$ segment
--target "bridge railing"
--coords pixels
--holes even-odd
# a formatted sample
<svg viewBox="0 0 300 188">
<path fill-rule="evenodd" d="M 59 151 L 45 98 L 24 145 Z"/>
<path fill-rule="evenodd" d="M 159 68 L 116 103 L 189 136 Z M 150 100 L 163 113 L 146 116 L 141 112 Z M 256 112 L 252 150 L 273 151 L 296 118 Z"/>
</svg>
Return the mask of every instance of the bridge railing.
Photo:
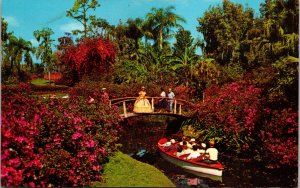
<svg viewBox="0 0 300 188">
<path fill-rule="evenodd" d="M 156 104 L 158 104 L 161 99 L 165 99 L 168 100 L 168 98 L 166 97 L 146 97 L 144 98 L 148 99 L 151 104 L 151 105 L 153 112 L 148 114 L 158 114 L 156 113 L 163 114 L 175 114 L 177 115 L 189 117 L 190 116 L 192 112 L 191 111 L 192 103 L 188 101 L 181 99 L 176 99 L 175 97 L 173 104 L 173 112 L 171 113 L 167 112 L 161 112 L 162 108 L 156 108 Z M 114 105 L 118 106 L 119 108 L 121 107 L 123 114 L 124 117 L 128 117 L 128 113 L 133 113 L 133 109 L 135 101 L 136 101 L 137 97 L 125 97 L 123 98 L 118 98 L 110 100 L 110 104 L 109 102 L 110 107 Z M 165 109 L 166 111 L 170 108 L 169 107 L 168 105 Z"/>
</svg>

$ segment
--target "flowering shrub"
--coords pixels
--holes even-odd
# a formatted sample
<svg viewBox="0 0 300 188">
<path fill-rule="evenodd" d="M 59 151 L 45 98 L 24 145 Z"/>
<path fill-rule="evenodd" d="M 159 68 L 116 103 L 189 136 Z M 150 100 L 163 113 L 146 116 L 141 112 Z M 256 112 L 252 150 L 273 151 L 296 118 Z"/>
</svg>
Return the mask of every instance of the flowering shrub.
<svg viewBox="0 0 300 188">
<path fill-rule="evenodd" d="M 265 115 L 268 120 L 261 131 L 262 153 L 262 158 L 270 162 L 271 167 L 279 167 L 279 165 L 287 165 L 297 167 L 298 165 L 298 142 L 297 138 L 298 134 L 298 112 L 293 112 L 290 108 L 288 109 L 284 109 L 280 111 L 267 109 L 264 111 Z"/>
<path fill-rule="evenodd" d="M 55 81 L 55 82 L 61 79 L 62 78 L 62 74 L 58 72 L 52 72 L 54 73 L 50 73 L 50 80 Z M 49 75 L 47 74 L 46 74 L 43 76 L 45 77 L 43 78 L 48 80 L 49 79 Z"/>
<path fill-rule="evenodd" d="M 298 130 L 298 113 L 293 111 L 292 108 L 280 110 L 273 110 L 264 107 L 268 102 L 261 100 L 261 96 L 262 90 L 251 85 L 235 83 L 235 82 L 220 88 L 212 85 L 205 92 L 206 97 L 204 102 L 195 105 L 196 117 L 192 122 L 203 140 L 207 140 L 211 138 L 215 138 L 223 148 L 235 153 L 246 155 L 251 154 L 252 157 L 260 161 L 265 161 L 271 167 L 278 167 L 284 165 L 297 167 L 298 157 L 298 142 L 297 138 Z"/>
<path fill-rule="evenodd" d="M 213 85 L 205 91 L 206 100 L 202 103 L 195 104 L 196 115 L 195 113 L 197 123 L 196 128 L 202 130 L 203 130 L 202 139 L 205 140 L 210 138 L 214 138 L 218 141 L 222 141 L 227 149 L 239 153 L 244 150 L 249 150 L 249 148 L 252 144 L 255 131 L 255 125 L 258 121 L 260 116 L 260 97 L 261 89 L 256 88 L 252 85 L 243 85 L 235 82 L 220 88 Z"/>
<path fill-rule="evenodd" d="M 102 75 L 109 73 L 112 66 L 115 62 L 116 52 L 115 46 L 110 41 L 100 38 L 86 38 L 76 46 L 71 46 L 65 50 L 63 54 L 58 54 L 60 59 L 63 63 L 71 68 L 72 72 L 68 73 L 74 76 L 77 76 L 78 78 L 72 77 L 76 81 L 80 80 L 85 75 L 89 75 L 96 74 L 98 78 L 100 73 Z"/>
<path fill-rule="evenodd" d="M 1 149 L 1 165 L 2 176 L 1 174 L 2 185 L 7 186 L 40 186 L 44 187 L 51 186 L 80 186 L 89 185 L 93 181 L 101 181 L 101 174 L 102 166 L 110 152 L 116 150 L 116 141 L 118 140 L 119 124 L 119 115 L 116 109 L 111 109 L 100 102 L 98 104 L 86 105 L 84 100 L 75 97 L 70 101 L 63 99 L 50 99 L 42 101 L 29 96 L 28 93 L 24 92 L 27 86 L 22 86 L 22 92 L 11 92 L 2 88 L 2 104 Z"/>
<path fill-rule="evenodd" d="M 175 86 L 177 87 L 173 88 L 173 92 L 175 93 L 177 99 L 178 98 L 186 100 L 189 100 L 191 95 L 192 96 L 193 96 L 195 92 L 195 89 L 192 89 L 182 85 L 178 85 L 180 86 Z M 168 89 L 167 87 L 166 89 Z"/>
</svg>

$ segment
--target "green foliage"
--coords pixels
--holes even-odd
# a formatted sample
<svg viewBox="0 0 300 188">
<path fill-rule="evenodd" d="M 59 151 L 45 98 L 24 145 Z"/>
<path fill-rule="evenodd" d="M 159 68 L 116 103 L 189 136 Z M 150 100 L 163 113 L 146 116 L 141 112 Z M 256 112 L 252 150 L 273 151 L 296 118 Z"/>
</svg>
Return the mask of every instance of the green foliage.
<svg viewBox="0 0 300 188">
<path fill-rule="evenodd" d="M 116 64 L 114 68 L 114 82 L 117 83 L 125 83 L 129 84 L 136 83 L 143 83 L 147 82 L 148 78 L 149 78 L 149 74 L 145 66 L 146 65 L 140 64 L 136 61 L 132 61 L 126 60 L 125 61 L 121 61 Z"/>
<path fill-rule="evenodd" d="M 272 64 L 275 69 L 275 74 L 273 82 L 274 85 L 269 89 L 269 96 L 271 101 L 273 102 L 280 101 L 285 103 L 285 106 L 290 106 L 294 108 L 297 108 L 298 94 L 298 73 L 299 69 L 298 67 L 299 59 L 291 56 L 287 56 L 287 57 L 282 58 Z"/>
<path fill-rule="evenodd" d="M 240 57 L 239 47 L 240 43 L 245 37 L 246 32 L 253 27 L 253 9 L 243 9 L 242 5 L 233 3 L 227 0 L 224 0 L 222 6 L 218 5 L 215 7 L 210 7 L 210 9 L 204 13 L 204 16 L 198 19 L 199 25 L 197 28 L 198 31 L 202 33 L 204 38 L 204 42 L 201 46 L 203 47 L 202 51 L 209 57 L 216 59 L 217 62 L 223 65 L 228 63 L 233 60 Z"/>
<path fill-rule="evenodd" d="M 243 76 L 243 75 L 245 72 L 240 64 L 236 63 L 230 63 L 226 66 L 224 66 L 222 70 L 223 78 L 224 79 L 223 82 L 226 80 L 229 81 L 229 80 L 233 81 L 234 80 L 238 80 L 244 77 Z"/>
<path fill-rule="evenodd" d="M 83 25 L 83 31 L 77 30 L 73 31 L 73 34 L 83 34 L 83 38 L 86 38 L 88 35 L 89 29 L 90 29 L 88 25 L 90 20 L 94 20 L 93 24 L 95 24 L 95 20 L 96 21 L 94 16 L 89 15 L 89 13 L 88 13 L 90 9 L 94 10 L 98 7 L 100 6 L 100 5 L 97 0 L 75 0 L 75 1 L 72 8 L 69 10 L 68 10 L 66 15 L 69 17 L 73 18 L 78 21 Z"/>
<path fill-rule="evenodd" d="M 192 36 L 190 31 L 187 31 L 181 28 L 177 31 L 175 36 L 176 40 L 176 42 L 174 44 L 173 51 L 173 55 L 175 56 L 179 56 L 184 53 L 186 48 L 190 49 L 193 45 L 193 40 L 194 40 Z M 195 52 L 196 51 L 192 52 L 195 53 Z"/>
<path fill-rule="evenodd" d="M 34 31 L 34 35 L 37 40 L 39 43 L 39 45 L 37 49 L 36 56 L 37 59 L 41 58 L 41 63 L 45 66 L 49 66 L 47 65 L 51 62 L 52 50 L 52 46 L 54 41 L 55 40 L 51 39 L 51 35 L 54 34 L 54 33 L 51 28 L 43 28 L 42 30 L 38 30 Z"/>
<path fill-rule="evenodd" d="M 184 83 L 187 87 L 191 81 L 191 80 L 193 73 L 193 68 L 194 66 L 197 62 L 198 57 L 195 53 L 195 49 L 190 47 L 191 48 L 186 47 L 184 50 L 184 52 L 174 57 L 170 57 L 168 61 L 170 62 L 171 66 L 171 70 L 175 71 L 177 73 L 178 77 L 179 84 L 180 84 Z"/>
<path fill-rule="evenodd" d="M 175 187 L 175 185 L 161 172 L 157 169 L 152 166 L 145 163 L 140 162 L 132 158 L 127 155 L 120 152 L 116 152 L 109 158 L 109 162 L 104 166 L 104 173 L 105 183 L 95 182 L 91 186 L 98 187 Z"/>
<path fill-rule="evenodd" d="M 23 81 L 27 81 L 29 76 L 28 76 L 33 67 L 32 61 L 31 54 L 35 52 L 35 48 L 33 48 L 31 42 L 27 41 L 22 38 L 18 38 L 12 34 L 7 33 L 5 34 L 4 32 L 3 37 L 3 49 L 3 57 L 1 65 L 2 81 L 3 82 L 7 82 L 8 80 L 12 80 L 12 77 L 14 80 Z"/>
<path fill-rule="evenodd" d="M 146 19 L 145 24 L 151 27 L 147 27 L 149 28 L 158 49 L 162 50 L 164 41 L 170 33 L 171 32 L 171 28 L 176 27 L 180 27 L 182 26 L 177 23 L 180 22 L 185 22 L 185 20 L 181 17 L 174 13 L 173 11 L 175 8 L 174 6 L 170 6 L 164 9 L 162 8 L 156 9 L 158 8 L 152 8 L 150 12 L 146 15 Z"/>
</svg>

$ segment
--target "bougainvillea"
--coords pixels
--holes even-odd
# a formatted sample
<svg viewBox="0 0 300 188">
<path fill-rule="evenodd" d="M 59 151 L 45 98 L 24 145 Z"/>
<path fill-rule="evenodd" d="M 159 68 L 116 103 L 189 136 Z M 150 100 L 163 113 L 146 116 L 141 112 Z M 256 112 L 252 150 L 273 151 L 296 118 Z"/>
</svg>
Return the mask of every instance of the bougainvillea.
<svg viewBox="0 0 300 188">
<path fill-rule="evenodd" d="M 63 53 L 59 55 L 60 60 L 66 65 L 72 68 L 72 70 L 76 72 L 80 80 L 84 76 L 90 75 L 97 72 L 98 75 L 103 75 L 109 73 L 113 64 L 115 63 L 116 51 L 115 46 L 109 41 L 105 39 L 101 38 L 87 38 L 82 41 L 76 46 L 71 46 L 66 49 Z"/>
<path fill-rule="evenodd" d="M 266 160 L 269 161 L 270 167 L 278 167 L 281 165 L 287 165 L 297 167 L 298 165 L 298 138 L 297 140 L 298 132 L 298 112 L 293 112 L 291 108 L 278 111 L 276 110 L 271 111 L 270 109 L 266 108 L 264 111 L 266 122 L 263 127 L 261 131 L 262 153 L 261 157 Z"/>
<path fill-rule="evenodd" d="M 266 107 L 268 101 L 262 100 L 262 89 L 254 87 L 254 85 L 240 84 L 235 82 L 221 87 L 211 85 L 205 92 L 206 97 L 204 101 L 195 105 L 196 114 L 193 122 L 195 127 L 200 134 L 200 137 L 204 140 L 215 138 L 223 149 L 231 152 L 245 156 L 251 156 L 259 161 L 263 161 L 271 167 L 279 167 L 283 165 L 297 167 L 298 157 L 298 141 L 297 137 L 298 131 L 298 112 L 293 111 L 291 108 L 287 109 L 277 110 Z"/>
<path fill-rule="evenodd" d="M 51 186 L 80 186 L 89 185 L 93 181 L 101 181 L 101 174 L 102 166 L 110 152 L 115 151 L 118 138 L 118 133 L 120 129 L 119 122 L 119 115 L 116 109 L 108 107 L 100 102 L 92 105 L 86 105 L 85 100 L 75 96 L 72 100 L 64 99 L 38 99 L 28 95 L 23 91 L 29 87 L 25 85 L 20 89 L 11 92 L 2 88 L 2 107 L 1 146 L 1 180 L 3 186 L 40 186 L 44 187 Z"/>
<path fill-rule="evenodd" d="M 53 72 L 49 75 L 50 74 L 45 74 L 43 78 L 47 80 L 49 79 L 50 76 L 50 80 L 55 81 L 55 82 L 61 79 L 62 78 L 62 74 L 59 72 Z"/>
<path fill-rule="evenodd" d="M 205 91 L 205 101 L 195 105 L 196 115 L 198 129 L 205 129 L 203 136 L 203 140 L 212 137 L 223 143 L 227 149 L 232 150 L 238 153 L 244 150 L 248 150 L 252 142 L 252 137 L 255 130 L 255 123 L 259 120 L 260 112 L 260 97 L 261 89 L 256 88 L 252 85 L 243 85 L 235 82 L 222 87 L 212 86 Z"/>
</svg>

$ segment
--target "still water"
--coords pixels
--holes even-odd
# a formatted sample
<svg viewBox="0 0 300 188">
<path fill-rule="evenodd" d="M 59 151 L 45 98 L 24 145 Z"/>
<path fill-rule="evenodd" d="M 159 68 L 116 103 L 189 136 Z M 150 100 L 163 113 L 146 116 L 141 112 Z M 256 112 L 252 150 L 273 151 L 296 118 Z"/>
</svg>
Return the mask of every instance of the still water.
<svg viewBox="0 0 300 188">
<path fill-rule="evenodd" d="M 251 160 L 245 160 L 237 158 L 237 157 L 222 153 L 222 148 L 218 148 L 219 152 L 219 159 L 222 163 L 224 167 L 223 176 L 221 177 L 209 176 L 202 174 L 198 174 L 196 175 L 186 171 L 164 160 L 157 151 L 157 143 L 160 138 L 168 135 L 167 125 L 176 120 L 166 117 L 146 116 L 142 117 L 129 119 L 124 123 L 124 127 L 121 133 L 121 144 L 123 145 L 121 149 L 122 152 L 130 155 L 136 159 L 154 166 L 159 169 L 178 187 L 256 187 L 297 187 L 298 180 L 297 175 L 297 168 L 293 172 L 289 169 L 282 169 L 278 170 L 270 169 L 266 169 L 263 165 L 258 164 Z M 194 180 L 197 185 L 191 186 L 186 183 L 190 180 Z"/>
</svg>

